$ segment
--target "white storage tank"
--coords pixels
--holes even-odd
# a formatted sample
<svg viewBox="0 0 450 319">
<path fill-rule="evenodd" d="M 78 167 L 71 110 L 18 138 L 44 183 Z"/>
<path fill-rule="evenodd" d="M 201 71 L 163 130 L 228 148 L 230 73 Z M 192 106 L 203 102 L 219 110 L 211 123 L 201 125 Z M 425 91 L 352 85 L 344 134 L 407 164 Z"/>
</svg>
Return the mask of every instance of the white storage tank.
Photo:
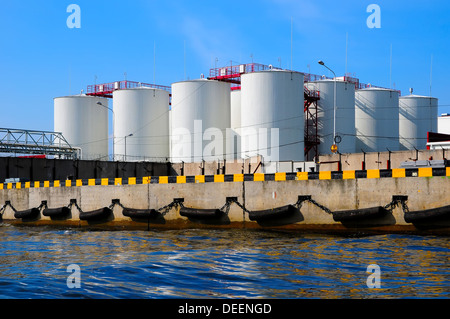
<svg viewBox="0 0 450 319">
<path fill-rule="evenodd" d="M 399 131 L 401 148 L 408 150 L 417 149 L 426 149 L 427 139 L 427 132 L 433 132 L 437 133 L 438 111 L 438 99 L 431 97 L 415 95 L 406 96 L 399 97 Z"/>
<path fill-rule="evenodd" d="M 115 142 L 115 156 L 116 160 L 138 161 L 148 160 L 146 161 L 164 162 L 169 160 L 169 92 L 164 90 L 145 87 L 120 90 L 113 91 L 113 108 L 115 116 L 114 132 Z"/>
<path fill-rule="evenodd" d="M 226 143 L 226 133 L 230 128 L 230 96 L 231 84 L 225 82 L 202 79 L 177 82 L 172 84 L 171 127 L 171 162 L 194 162 L 222 160 L 226 158 L 229 146 Z"/>
<path fill-rule="evenodd" d="M 304 73 L 282 70 L 268 70 L 257 72 L 242 74 L 241 79 L 241 144 L 242 158 L 262 155 L 265 161 L 304 161 Z"/>
<path fill-rule="evenodd" d="M 355 84 L 346 81 L 336 80 L 336 118 L 335 122 L 336 126 L 335 130 L 338 149 L 340 153 L 355 153 L 356 138 L 355 117 Z M 318 132 L 320 143 L 318 148 L 319 154 L 332 154 L 330 147 L 334 144 L 333 140 L 334 126 L 334 89 L 335 81 L 327 79 L 304 84 L 308 89 L 320 92 L 320 98 L 317 102 L 318 108 L 317 116 L 318 126 Z"/>
<path fill-rule="evenodd" d="M 78 95 L 61 97 L 54 98 L 54 132 L 61 132 L 71 146 L 76 147 L 80 147 L 82 151 L 81 159 L 86 160 L 109 160 L 108 151 L 108 99 L 99 97 L 93 97 L 82 94 Z"/>
<path fill-rule="evenodd" d="M 355 95 L 355 121 L 357 138 L 356 139 L 356 151 L 373 152 L 398 151 L 400 147 L 399 138 L 399 92 L 395 90 L 371 87 L 366 89 L 356 90 Z"/>
</svg>

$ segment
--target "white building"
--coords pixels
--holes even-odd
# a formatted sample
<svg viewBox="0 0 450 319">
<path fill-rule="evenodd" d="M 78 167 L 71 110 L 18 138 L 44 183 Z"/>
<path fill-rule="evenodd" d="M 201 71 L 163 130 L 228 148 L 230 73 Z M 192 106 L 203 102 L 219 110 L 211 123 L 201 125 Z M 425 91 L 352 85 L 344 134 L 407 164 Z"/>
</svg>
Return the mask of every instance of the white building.
<svg viewBox="0 0 450 319">
<path fill-rule="evenodd" d="M 444 113 L 439 117 L 438 118 L 438 133 L 445 134 L 450 134 L 450 113 Z"/>
</svg>

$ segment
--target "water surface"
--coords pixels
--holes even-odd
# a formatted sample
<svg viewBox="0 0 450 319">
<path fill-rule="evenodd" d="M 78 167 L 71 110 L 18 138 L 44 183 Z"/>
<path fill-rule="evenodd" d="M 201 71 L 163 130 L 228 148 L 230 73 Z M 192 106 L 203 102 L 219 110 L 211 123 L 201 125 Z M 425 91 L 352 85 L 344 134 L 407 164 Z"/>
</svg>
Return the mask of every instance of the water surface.
<svg viewBox="0 0 450 319">
<path fill-rule="evenodd" d="M 399 235 L 382 235 L 362 237 L 346 237 L 258 230 L 180 230 L 148 231 L 87 231 L 75 229 L 58 229 L 42 227 L 20 227 L 3 224 L 0 228 L 0 298 L 64 299 L 69 298 L 118 299 L 168 298 L 450 298 L 450 237 Z M 380 288 L 368 288 L 367 279 L 372 273 L 367 273 L 367 267 L 372 264 L 378 265 L 380 270 Z M 73 274 L 67 267 L 74 264 L 79 267 L 80 288 L 68 288 L 67 278 Z"/>
</svg>

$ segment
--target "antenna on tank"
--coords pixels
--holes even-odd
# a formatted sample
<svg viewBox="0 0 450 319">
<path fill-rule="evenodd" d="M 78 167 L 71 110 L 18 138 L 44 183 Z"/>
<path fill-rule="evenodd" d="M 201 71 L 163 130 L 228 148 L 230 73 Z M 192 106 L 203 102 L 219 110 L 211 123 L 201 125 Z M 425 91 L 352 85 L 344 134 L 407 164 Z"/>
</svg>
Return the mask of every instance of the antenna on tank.
<svg viewBox="0 0 450 319">
<path fill-rule="evenodd" d="M 390 46 L 390 87 L 392 90 L 392 43 Z"/>
<path fill-rule="evenodd" d="M 156 82 L 155 77 L 156 61 L 156 41 L 154 41 L 154 52 L 153 67 L 153 83 L 155 84 Z"/>
<path fill-rule="evenodd" d="M 293 70 L 293 19 L 291 16 L 291 70 Z"/>
<path fill-rule="evenodd" d="M 430 71 L 430 98 L 432 95 L 432 71 L 433 59 L 433 55 L 431 55 Z"/>
<path fill-rule="evenodd" d="M 348 60 L 348 32 L 346 32 L 346 46 L 345 61 L 345 76 L 347 76 L 347 72 Z"/>
<path fill-rule="evenodd" d="M 184 78 L 186 81 L 186 42 L 184 39 Z"/>
</svg>

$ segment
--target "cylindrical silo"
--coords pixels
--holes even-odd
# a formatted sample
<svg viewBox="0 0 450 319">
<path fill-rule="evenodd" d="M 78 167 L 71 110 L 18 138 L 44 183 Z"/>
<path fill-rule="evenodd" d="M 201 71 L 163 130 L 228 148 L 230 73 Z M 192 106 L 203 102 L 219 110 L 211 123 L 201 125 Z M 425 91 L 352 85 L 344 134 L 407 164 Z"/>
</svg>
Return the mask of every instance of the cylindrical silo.
<svg viewBox="0 0 450 319">
<path fill-rule="evenodd" d="M 170 155 L 169 148 L 169 92 L 159 89 L 144 87 L 121 90 L 117 90 L 113 92 L 114 127 L 115 149 L 115 156 L 116 160 L 121 160 L 134 161 L 138 160 L 161 161 L 167 161 Z"/>
<path fill-rule="evenodd" d="M 336 81 L 327 79 L 325 80 L 316 81 L 306 83 L 306 87 L 311 90 L 319 91 L 321 97 L 317 102 L 318 107 L 317 116 L 318 134 L 320 142 L 318 149 L 320 154 L 331 154 L 331 147 L 334 143 L 333 138 L 335 132 L 339 153 L 355 153 L 356 138 L 355 117 L 355 84 L 345 81 Z M 336 83 L 336 112 L 334 112 L 335 101 L 334 88 Z"/>
<path fill-rule="evenodd" d="M 195 162 L 221 160 L 225 159 L 227 155 L 226 131 L 230 129 L 230 94 L 231 84 L 225 82 L 202 79 L 177 82 L 172 84 L 171 127 L 171 158 L 172 162 Z"/>
<path fill-rule="evenodd" d="M 364 89 L 356 90 L 355 95 L 355 121 L 357 138 L 356 139 L 356 151 L 373 152 L 398 151 L 400 147 L 399 140 L 399 92 L 391 89 L 377 88 L 372 87 Z"/>
<path fill-rule="evenodd" d="M 241 74 L 241 148 L 243 157 L 262 155 L 265 161 L 304 161 L 304 73 L 282 70 L 269 70 L 257 72 Z"/>
<path fill-rule="evenodd" d="M 74 147 L 80 147 L 82 150 L 81 158 L 85 160 L 108 160 L 108 99 L 99 97 L 94 97 L 81 94 L 79 95 L 60 97 L 54 98 L 54 128 L 55 132 L 61 132 L 70 145 Z"/>
<path fill-rule="evenodd" d="M 399 98 L 399 129 L 400 143 L 402 148 L 408 150 L 416 148 L 417 149 L 426 149 L 427 139 L 427 132 L 437 132 L 438 106 L 438 99 L 431 97 L 415 95 L 410 95 L 408 96 L 403 96 Z"/>
</svg>

